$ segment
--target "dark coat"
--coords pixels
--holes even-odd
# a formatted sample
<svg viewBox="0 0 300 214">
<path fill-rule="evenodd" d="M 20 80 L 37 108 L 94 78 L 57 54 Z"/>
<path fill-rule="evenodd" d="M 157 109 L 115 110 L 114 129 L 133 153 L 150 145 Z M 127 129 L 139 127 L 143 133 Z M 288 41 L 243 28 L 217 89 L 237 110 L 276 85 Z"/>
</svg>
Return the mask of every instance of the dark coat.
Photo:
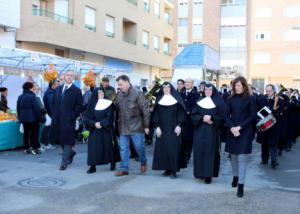
<svg viewBox="0 0 300 214">
<path fill-rule="evenodd" d="M 41 110 L 42 110 L 40 105 L 38 103 L 36 95 L 32 92 L 28 90 L 24 90 L 22 95 L 19 96 L 17 102 L 17 108 L 18 120 L 22 123 L 37 123 L 41 122 L 41 114 L 42 116 Z"/>
<path fill-rule="evenodd" d="M 76 118 L 79 116 L 83 109 L 83 100 L 81 90 L 72 83 L 72 86 L 65 91 L 62 97 L 62 92 L 64 85 L 57 88 L 55 92 L 53 101 L 54 109 L 52 116 L 51 131 L 51 138 L 53 142 L 57 141 L 62 144 L 71 145 L 75 145 L 75 130 Z"/>
<path fill-rule="evenodd" d="M 239 154 L 250 154 L 252 151 L 253 131 L 253 127 L 252 125 L 256 118 L 256 105 L 254 96 L 245 97 L 245 98 L 241 95 L 234 95 L 228 99 L 225 112 L 225 121 L 227 125 L 227 131 L 225 151 L 229 153 L 238 155 Z M 241 126 L 240 137 L 234 137 L 230 130 L 231 128 L 237 126 Z"/>
<path fill-rule="evenodd" d="M 149 128 L 150 118 L 150 112 L 148 103 L 143 93 L 137 89 L 131 86 L 127 93 L 121 93 L 123 92 L 118 93 L 115 102 L 117 113 L 118 127 L 120 135 L 130 135 L 134 133 L 144 133 L 144 128 Z"/>
<path fill-rule="evenodd" d="M 54 99 L 55 90 L 50 87 L 48 87 L 48 88 L 44 94 L 43 98 L 44 106 L 46 110 L 48 115 L 49 115 L 51 118 L 52 114 L 54 107 L 53 99 Z"/>
<path fill-rule="evenodd" d="M 276 145 L 279 143 L 280 137 L 280 133 L 285 130 L 281 130 L 282 121 L 283 117 L 284 105 L 284 100 L 281 98 L 279 98 L 278 103 L 278 107 L 275 111 L 273 108 L 274 108 L 274 99 L 269 99 L 265 96 L 259 100 L 258 101 L 257 105 L 259 110 L 266 106 L 267 107 L 272 111 L 272 113 L 276 119 L 276 124 L 274 125 L 269 129 L 263 132 L 258 132 L 257 135 L 257 142 L 261 143 L 265 143 L 269 145 Z"/>
<path fill-rule="evenodd" d="M 184 143 L 185 142 L 190 142 L 190 144 L 193 140 L 193 126 L 191 120 L 191 113 L 196 104 L 196 102 L 199 98 L 200 96 L 198 92 L 194 87 L 191 92 L 187 95 L 186 94 L 186 89 L 183 90 L 180 94 L 183 100 L 186 107 L 186 117 L 185 124 L 184 126 L 182 135 Z"/>
</svg>

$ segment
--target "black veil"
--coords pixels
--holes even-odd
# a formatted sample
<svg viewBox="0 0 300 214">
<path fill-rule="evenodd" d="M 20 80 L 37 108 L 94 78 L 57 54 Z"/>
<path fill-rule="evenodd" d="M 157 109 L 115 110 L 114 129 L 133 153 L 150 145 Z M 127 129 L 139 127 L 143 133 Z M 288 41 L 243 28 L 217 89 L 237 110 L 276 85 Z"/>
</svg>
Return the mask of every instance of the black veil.
<svg viewBox="0 0 300 214">
<path fill-rule="evenodd" d="M 184 110 L 185 112 L 186 110 L 186 108 L 183 100 L 181 96 L 170 82 L 164 82 L 161 86 L 156 99 L 154 107 L 155 108 L 164 95 L 163 88 L 164 86 L 169 85 L 170 87 L 170 93 L 177 101 L 182 107 Z"/>
</svg>

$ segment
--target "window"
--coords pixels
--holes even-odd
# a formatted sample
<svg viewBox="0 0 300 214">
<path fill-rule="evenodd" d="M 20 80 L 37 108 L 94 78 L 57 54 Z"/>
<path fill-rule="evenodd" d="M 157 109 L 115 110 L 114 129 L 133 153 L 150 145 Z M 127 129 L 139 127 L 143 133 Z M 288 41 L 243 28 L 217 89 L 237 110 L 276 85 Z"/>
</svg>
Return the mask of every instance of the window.
<svg viewBox="0 0 300 214">
<path fill-rule="evenodd" d="M 300 26 L 299 29 L 296 27 L 292 28 L 294 29 L 290 29 L 285 32 L 285 40 L 288 41 L 295 41 L 300 40 Z"/>
<path fill-rule="evenodd" d="M 258 41 L 267 41 L 271 40 L 271 33 L 268 31 L 262 31 L 260 32 L 256 32 L 255 36 L 255 40 Z"/>
<path fill-rule="evenodd" d="M 246 0 L 222 0 L 222 5 L 239 5 L 246 4 Z"/>
<path fill-rule="evenodd" d="M 255 17 L 258 18 L 268 18 L 272 16 L 272 9 L 270 8 L 259 8 L 255 10 Z"/>
<path fill-rule="evenodd" d="M 160 18 L 160 1 L 159 0 L 155 0 L 154 5 L 154 13 L 157 18 Z"/>
<path fill-rule="evenodd" d="M 261 53 L 259 54 L 255 54 L 254 57 L 254 64 L 269 64 L 271 60 L 271 58 L 270 54 L 265 53 Z"/>
<path fill-rule="evenodd" d="M 287 53 L 283 55 L 283 60 L 284 64 L 300 64 L 300 53 Z"/>
<path fill-rule="evenodd" d="M 105 29 L 106 35 L 110 37 L 114 37 L 115 35 L 114 27 L 115 19 L 114 17 L 107 15 L 106 14 L 105 25 Z"/>
<path fill-rule="evenodd" d="M 200 19 L 194 18 L 193 21 L 192 37 L 193 40 L 202 40 L 203 28 L 202 24 L 202 20 Z"/>
<path fill-rule="evenodd" d="M 264 91 L 265 83 L 264 79 L 256 78 L 257 79 L 252 79 L 252 86 L 256 88 L 258 88 L 263 91 Z"/>
<path fill-rule="evenodd" d="M 158 52 L 159 52 L 159 36 L 154 36 L 153 44 L 154 48 L 155 51 Z"/>
<path fill-rule="evenodd" d="M 69 17 L 69 0 L 63 0 L 57 1 L 57 0 L 55 1 L 54 10 L 55 14 L 57 14 L 64 17 Z"/>
<path fill-rule="evenodd" d="M 178 21 L 178 26 L 183 27 L 187 27 L 188 25 L 188 19 L 186 18 L 179 18 Z"/>
<path fill-rule="evenodd" d="M 85 9 L 85 28 L 91 31 L 96 31 L 96 22 L 95 24 L 96 18 L 96 10 L 90 7 L 86 6 Z"/>
<path fill-rule="evenodd" d="M 193 3 L 193 17 L 202 17 L 203 15 L 203 7 L 202 0 L 194 0 Z"/>
<path fill-rule="evenodd" d="M 55 49 L 55 55 L 57 56 L 64 57 L 64 50 L 59 49 Z"/>
<path fill-rule="evenodd" d="M 170 44 L 171 40 L 167 38 L 164 38 L 164 42 L 163 46 L 164 54 L 169 55 L 171 55 L 170 46 Z"/>
<path fill-rule="evenodd" d="M 144 10 L 145 12 L 149 12 L 150 11 L 149 0 L 144 0 Z"/>
<path fill-rule="evenodd" d="M 293 82 L 293 88 L 295 88 L 299 89 L 300 87 L 300 79 L 294 79 Z"/>
<path fill-rule="evenodd" d="M 284 16 L 287 17 L 291 18 L 294 17 L 300 17 L 300 6 L 288 6 L 290 7 L 286 7 L 284 11 Z"/>
<path fill-rule="evenodd" d="M 186 0 L 182 0 L 178 1 L 178 17 L 181 18 L 187 18 L 188 16 L 188 1 Z"/>
<path fill-rule="evenodd" d="M 143 47 L 148 48 L 149 48 L 149 33 L 147 31 L 143 31 Z"/>
</svg>

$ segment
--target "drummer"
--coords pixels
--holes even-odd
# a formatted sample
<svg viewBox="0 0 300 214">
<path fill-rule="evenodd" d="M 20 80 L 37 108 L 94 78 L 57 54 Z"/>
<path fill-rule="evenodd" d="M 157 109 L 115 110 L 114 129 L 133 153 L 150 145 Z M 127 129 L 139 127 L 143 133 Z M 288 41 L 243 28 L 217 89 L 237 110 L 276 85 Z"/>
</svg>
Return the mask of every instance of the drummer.
<svg viewBox="0 0 300 214">
<path fill-rule="evenodd" d="M 258 101 L 258 108 L 259 110 L 266 106 L 267 107 L 272 111 L 272 113 L 276 119 L 277 122 L 272 127 L 265 131 L 258 133 L 258 137 L 257 141 L 262 144 L 261 145 L 261 160 L 262 158 L 261 164 L 264 165 L 268 164 L 269 158 L 270 156 L 271 158 L 271 166 L 272 170 L 277 168 L 279 164 L 277 160 L 277 149 L 279 141 L 280 129 L 280 120 L 282 119 L 284 106 L 284 102 L 282 98 L 276 94 L 274 85 L 270 84 L 268 84 L 265 89 L 266 93 L 266 94 L 263 98 Z"/>
</svg>

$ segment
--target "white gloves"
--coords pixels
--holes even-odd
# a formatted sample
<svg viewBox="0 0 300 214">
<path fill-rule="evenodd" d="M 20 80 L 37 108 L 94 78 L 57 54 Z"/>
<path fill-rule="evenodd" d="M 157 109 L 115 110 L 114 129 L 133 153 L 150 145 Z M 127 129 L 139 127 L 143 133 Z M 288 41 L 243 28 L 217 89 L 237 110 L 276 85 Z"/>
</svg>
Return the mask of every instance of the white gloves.
<svg viewBox="0 0 300 214">
<path fill-rule="evenodd" d="M 156 129 L 156 135 L 159 139 L 161 137 L 162 133 L 161 129 L 158 127 Z"/>
<path fill-rule="evenodd" d="M 178 137 L 181 133 L 181 127 L 177 126 L 176 125 L 175 132 L 177 135 Z"/>
</svg>

